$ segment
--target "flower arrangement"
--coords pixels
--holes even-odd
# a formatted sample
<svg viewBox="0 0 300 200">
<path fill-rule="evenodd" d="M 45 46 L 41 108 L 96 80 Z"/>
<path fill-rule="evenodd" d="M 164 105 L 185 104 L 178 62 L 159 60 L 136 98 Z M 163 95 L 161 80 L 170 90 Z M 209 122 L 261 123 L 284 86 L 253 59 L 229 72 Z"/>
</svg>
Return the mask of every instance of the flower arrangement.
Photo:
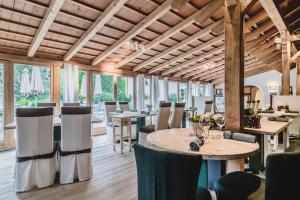
<svg viewBox="0 0 300 200">
<path fill-rule="evenodd" d="M 218 114 L 206 113 L 198 116 L 196 112 L 189 120 L 190 122 L 195 124 L 199 124 L 203 126 L 217 127 L 217 122 L 225 122 L 224 116 L 222 114 Z"/>
</svg>

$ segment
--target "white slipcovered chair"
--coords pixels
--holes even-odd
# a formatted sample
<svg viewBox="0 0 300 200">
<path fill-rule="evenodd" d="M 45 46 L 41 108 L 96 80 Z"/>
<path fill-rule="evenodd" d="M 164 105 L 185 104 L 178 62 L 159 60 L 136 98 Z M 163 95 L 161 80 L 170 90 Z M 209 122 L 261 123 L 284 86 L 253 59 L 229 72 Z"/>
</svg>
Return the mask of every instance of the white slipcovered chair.
<svg viewBox="0 0 300 200">
<path fill-rule="evenodd" d="M 61 131 L 61 140 L 59 153 L 60 167 L 60 183 L 63 184 L 72 183 L 76 180 L 82 181 L 89 180 L 92 176 L 92 159 L 91 150 L 92 146 L 91 135 L 91 107 L 87 106 L 80 107 L 62 107 L 61 112 L 61 118 L 62 122 Z"/>
<path fill-rule="evenodd" d="M 107 130 L 106 135 L 109 140 L 112 141 L 113 137 L 113 133 L 112 118 L 111 118 L 109 113 L 111 112 L 115 112 L 117 110 L 117 106 L 116 102 L 105 102 L 104 104 L 105 108 L 106 124 L 107 125 L 106 128 Z"/>
<path fill-rule="evenodd" d="M 129 103 L 127 102 L 119 102 L 119 106 L 120 110 L 125 111 L 129 111 Z"/>
<path fill-rule="evenodd" d="M 184 112 L 185 104 L 186 103 L 175 103 L 174 110 L 172 113 L 170 123 L 169 128 L 180 128 L 182 123 L 182 118 L 185 111 Z"/>
<path fill-rule="evenodd" d="M 64 102 L 63 105 L 65 107 L 69 106 L 68 107 L 80 106 L 80 103 L 78 102 Z"/>
<path fill-rule="evenodd" d="M 57 170 L 56 149 L 53 143 L 53 108 L 49 107 L 42 108 L 16 108 L 16 127 L 17 137 L 16 154 L 15 177 L 15 188 L 16 192 L 25 192 L 35 187 L 42 188 L 50 186 L 54 184 L 55 176 Z"/>
<path fill-rule="evenodd" d="M 141 127 L 139 133 L 138 143 L 142 145 L 147 146 L 148 144 L 146 138 L 148 134 L 157 130 L 168 129 L 169 127 L 169 119 L 171 108 L 171 103 L 160 103 L 158 113 L 156 120 L 156 124 L 154 125 L 149 125 Z"/>
<path fill-rule="evenodd" d="M 211 101 L 205 101 L 205 106 L 204 113 L 211 113 L 212 111 L 213 102 Z"/>
</svg>

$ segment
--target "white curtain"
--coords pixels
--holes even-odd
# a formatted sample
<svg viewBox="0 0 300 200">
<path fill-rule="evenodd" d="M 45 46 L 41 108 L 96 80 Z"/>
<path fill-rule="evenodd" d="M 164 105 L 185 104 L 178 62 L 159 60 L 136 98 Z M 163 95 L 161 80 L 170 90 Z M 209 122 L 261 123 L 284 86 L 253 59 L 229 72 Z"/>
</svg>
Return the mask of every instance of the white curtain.
<svg viewBox="0 0 300 200">
<path fill-rule="evenodd" d="M 166 77 L 164 77 L 164 101 L 168 101 L 168 90 L 169 92 L 168 83 L 168 78 Z"/>
<path fill-rule="evenodd" d="M 142 74 L 138 74 L 136 83 L 137 83 L 137 110 L 142 111 L 140 110 L 144 110 L 144 95 L 145 97 L 144 90 L 144 75 Z"/>
<path fill-rule="evenodd" d="M 197 81 L 195 87 L 196 93 L 195 91 L 195 96 L 199 97 L 200 95 L 200 83 L 201 82 Z"/>
<path fill-rule="evenodd" d="M 193 90 L 192 86 L 193 82 L 191 81 L 188 82 L 187 98 L 187 106 L 188 108 L 193 106 L 192 103 L 192 97 L 193 93 L 192 88 Z"/>
<path fill-rule="evenodd" d="M 76 65 L 66 64 L 64 65 L 65 81 L 65 88 L 64 101 L 67 102 L 76 102 L 78 99 L 78 66 Z"/>
<path fill-rule="evenodd" d="M 152 78 L 151 83 L 151 94 L 152 92 L 151 99 L 152 108 L 155 112 L 156 111 L 158 110 L 159 102 L 159 93 L 158 76 L 153 76 L 152 74 L 151 80 Z"/>
</svg>

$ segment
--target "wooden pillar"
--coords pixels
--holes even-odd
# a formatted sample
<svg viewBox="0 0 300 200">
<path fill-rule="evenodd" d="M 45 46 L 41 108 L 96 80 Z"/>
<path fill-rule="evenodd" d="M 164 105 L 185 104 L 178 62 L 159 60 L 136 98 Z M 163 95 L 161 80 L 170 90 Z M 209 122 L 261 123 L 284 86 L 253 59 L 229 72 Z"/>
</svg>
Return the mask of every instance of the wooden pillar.
<svg viewBox="0 0 300 200">
<path fill-rule="evenodd" d="M 289 62 L 291 54 L 291 43 L 290 43 L 287 30 L 283 30 L 281 31 L 282 47 L 282 89 L 281 94 L 284 95 L 290 95 L 290 64 Z"/>
<path fill-rule="evenodd" d="M 54 64 L 52 71 L 52 84 L 53 88 L 52 89 L 53 95 L 52 93 L 53 98 L 52 101 L 56 103 L 56 114 L 60 114 L 60 83 L 60 78 L 61 66 L 55 65 Z"/>
<path fill-rule="evenodd" d="M 118 77 L 115 73 L 113 76 L 113 82 L 114 96 L 114 101 L 117 101 L 118 100 L 117 87 L 118 89 L 117 84 L 117 77 Z"/>
<path fill-rule="evenodd" d="M 300 57 L 298 57 L 296 61 L 297 70 L 296 83 L 296 95 L 300 96 Z"/>
<path fill-rule="evenodd" d="M 93 73 L 92 71 L 88 71 L 87 74 L 87 104 L 88 106 L 92 106 L 93 108 L 92 104 L 93 104 L 92 100 L 93 102 Z"/>
<path fill-rule="evenodd" d="M 4 94 L 4 125 L 11 123 L 14 119 L 14 67 L 13 62 L 9 61 L 9 62 L 4 63 L 4 89 L 5 87 Z M 5 147 L 9 149 L 15 147 L 14 132 L 14 130 L 5 130 L 4 143 Z"/>
<path fill-rule="evenodd" d="M 244 113 L 243 109 L 244 105 L 243 97 L 244 83 L 244 60 L 243 37 L 243 18 L 241 14 L 241 10 L 242 6 L 240 0 L 225 0 L 225 62 L 225 111 L 226 129 L 231 130 L 239 131 L 243 131 L 243 117 Z"/>
</svg>

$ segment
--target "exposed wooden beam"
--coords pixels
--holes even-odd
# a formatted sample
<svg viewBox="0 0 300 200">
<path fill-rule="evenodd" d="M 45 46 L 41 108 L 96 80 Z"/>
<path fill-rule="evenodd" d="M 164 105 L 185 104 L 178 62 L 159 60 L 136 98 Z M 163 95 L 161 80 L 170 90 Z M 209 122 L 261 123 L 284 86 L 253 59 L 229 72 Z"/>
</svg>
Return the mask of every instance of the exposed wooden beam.
<svg viewBox="0 0 300 200">
<path fill-rule="evenodd" d="M 212 50 L 202 54 L 201 55 L 182 63 L 173 67 L 171 67 L 163 72 L 161 75 L 164 76 L 170 73 L 173 73 L 174 71 L 178 71 L 178 72 L 173 75 L 174 77 L 183 75 L 184 74 L 189 72 L 194 69 L 195 65 L 191 66 L 188 66 L 194 63 L 197 65 L 199 60 L 205 59 L 209 57 L 213 56 L 213 54 L 218 54 L 224 50 L 224 46 L 215 48 Z M 195 68 L 196 70 L 197 68 L 197 67 Z M 179 71 L 177 70 L 181 70 Z M 186 67 L 187 66 L 189 67 Z"/>
<path fill-rule="evenodd" d="M 300 55 L 300 51 L 296 52 L 290 59 L 289 62 L 290 64 L 296 61 L 296 60 Z"/>
<path fill-rule="evenodd" d="M 279 31 L 286 29 L 286 26 L 275 4 L 273 0 L 259 0 L 260 3 L 272 21 L 278 30 Z"/>
<path fill-rule="evenodd" d="M 267 17 L 268 19 L 268 17 L 265 11 L 261 10 L 263 11 L 261 11 L 254 16 L 252 17 L 247 21 L 246 21 L 245 25 L 245 29 L 251 29 L 252 26 L 256 26 L 257 23 L 262 21 L 266 19 Z"/>
<path fill-rule="evenodd" d="M 248 42 L 257 38 L 261 35 L 260 34 L 264 33 L 266 30 L 270 29 L 273 25 L 271 20 L 266 20 L 263 24 L 252 32 L 249 33 L 244 36 L 244 40 L 247 42 Z"/>
<path fill-rule="evenodd" d="M 169 38 L 180 31 L 193 23 L 195 23 L 202 24 L 204 20 L 208 18 L 211 14 L 221 7 L 220 2 L 223 2 L 223 0 L 214 0 L 206 6 L 189 17 L 185 19 L 164 33 L 145 45 L 143 49 L 138 50 L 128 56 L 124 59 L 119 62 L 115 65 L 115 68 L 119 68 L 124 65 L 133 60 L 147 51 L 159 44 L 163 41 Z M 205 18 L 201 17 L 199 16 L 204 16 Z M 214 5 L 213 7 L 210 5 Z M 206 11 L 210 11 L 209 13 Z"/>
<path fill-rule="evenodd" d="M 293 41 L 297 41 L 300 40 L 300 34 L 298 33 L 299 34 L 294 34 L 290 35 L 290 39 L 293 43 Z"/>
<path fill-rule="evenodd" d="M 165 14 L 170 10 L 172 9 L 172 5 L 174 1 L 175 0 L 167 0 L 150 14 L 147 16 L 129 31 L 124 35 L 116 42 L 99 55 L 92 61 L 92 65 L 96 65 L 102 61 L 115 51 L 120 48 L 123 44 L 127 42 L 132 38 L 141 32 L 147 27 L 149 26 Z"/>
<path fill-rule="evenodd" d="M 220 35 L 220 36 L 214 38 L 202 44 L 197 47 L 190 50 L 170 60 L 151 69 L 148 73 L 150 73 L 150 74 L 165 68 L 176 62 L 177 62 L 185 58 L 186 57 L 203 50 L 204 49 L 210 46 L 220 42 L 223 40 L 224 40 L 224 35 Z M 171 67 L 162 74 L 164 75 L 168 74 L 174 71 L 173 69 L 177 69 L 188 65 L 202 58 L 199 56 L 194 57 L 196 58 L 187 61 L 183 61 L 185 62 L 180 65 L 182 66 L 176 67 Z"/>
<path fill-rule="evenodd" d="M 212 23 L 212 24 L 203 29 L 199 31 L 193 35 L 183 40 L 175 45 L 160 53 L 145 61 L 138 65 L 133 68 L 133 71 L 137 71 L 141 69 L 150 64 L 158 59 L 171 53 L 194 41 L 210 33 L 211 30 L 219 24 L 217 23 Z"/>
<path fill-rule="evenodd" d="M 39 28 L 36 33 L 32 41 L 28 51 L 27 56 L 32 57 L 33 57 L 37 50 L 47 33 L 50 27 L 57 15 L 63 4 L 64 4 L 65 0 L 52 0 L 50 5 L 45 15 L 40 24 Z"/>
<path fill-rule="evenodd" d="M 243 36 L 243 21 L 241 16 L 242 8 L 241 2 L 238 0 L 237 1 L 225 0 L 226 9 L 224 13 L 225 23 L 225 111 L 226 129 L 229 130 L 239 131 L 243 131 L 244 127 L 243 123 L 244 111 L 243 113 L 244 105 L 243 107 L 244 73 L 244 61 Z"/>
<path fill-rule="evenodd" d="M 172 9 L 176 11 L 179 11 L 181 7 L 190 1 L 191 0 L 175 0 L 172 4 Z"/>
<path fill-rule="evenodd" d="M 85 44 L 93 37 L 97 34 L 97 33 L 113 16 L 127 1 L 128 0 L 114 0 L 114 1 L 110 3 L 110 5 L 106 8 L 104 12 L 99 15 L 98 17 L 83 35 L 77 41 L 71 48 L 64 56 L 64 61 L 69 61 Z"/>
</svg>

